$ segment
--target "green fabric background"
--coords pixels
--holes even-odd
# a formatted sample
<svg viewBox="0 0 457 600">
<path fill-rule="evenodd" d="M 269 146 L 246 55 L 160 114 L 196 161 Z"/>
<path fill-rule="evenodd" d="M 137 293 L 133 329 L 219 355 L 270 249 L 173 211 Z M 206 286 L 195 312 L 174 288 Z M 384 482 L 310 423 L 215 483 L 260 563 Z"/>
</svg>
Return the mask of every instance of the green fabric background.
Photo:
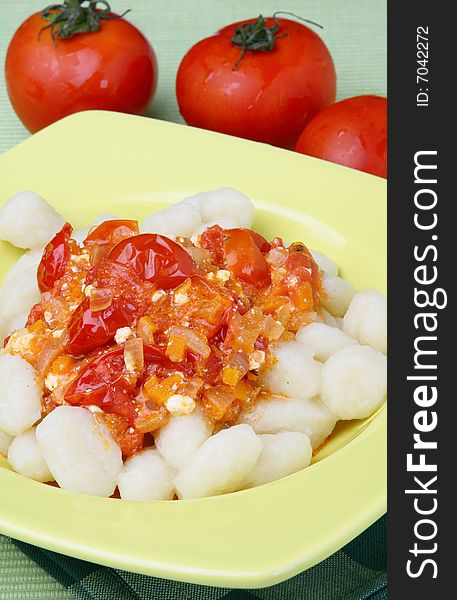
<svg viewBox="0 0 457 600">
<path fill-rule="evenodd" d="M 338 99 L 366 93 L 386 95 L 386 0 L 111 0 L 111 6 L 119 12 L 126 8 L 133 9 L 127 18 L 138 26 L 153 44 L 159 61 L 159 85 L 151 110 L 155 117 L 172 121 L 180 121 L 174 93 L 175 74 L 181 58 L 191 45 L 212 33 L 222 26 L 241 19 L 257 16 L 260 12 L 267 15 L 281 9 L 291 11 L 320 23 L 325 29 L 320 33 L 327 44 L 334 59 L 338 76 Z M 7 45 L 16 28 L 28 15 L 44 7 L 51 0 L 0 0 L 0 65 L 4 62 Z M 27 134 L 11 107 L 6 93 L 4 77 L 0 76 L 0 153 L 26 138 Z"/>
<path fill-rule="evenodd" d="M 180 121 L 174 93 L 175 73 L 181 57 L 192 44 L 230 22 L 263 14 L 267 15 L 281 9 L 291 11 L 322 24 L 324 28 L 321 34 L 333 55 L 338 76 L 338 99 L 365 93 L 386 95 L 386 0 L 112 0 L 111 6 L 119 12 L 127 8 L 133 9 L 128 19 L 137 24 L 154 45 L 159 63 L 159 87 L 150 111 L 153 116 L 172 121 Z M 64 600 L 76 597 L 43 569 L 39 567 L 9 540 L 0 536 L 0 600 Z M 3 64 L 8 43 L 18 25 L 31 13 L 43 8 L 46 2 L 27 0 L 0 0 L 0 63 Z M 3 74 L 0 78 L 0 153 L 25 139 L 28 135 L 9 104 Z M 322 575 L 320 571 L 295 582 L 295 593 L 288 587 L 287 599 L 295 597 L 317 599 L 317 594 L 301 595 L 300 588 Z M 173 600 L 173 591 L 165 586 L 163 599 Z M 349 574 L 357 563 L 348 557 L 346 566 Z M 341 598 L 369 597 L 364 595 L 343 594 Z M 189 588 L 183 598 L 195 597 Z M 319 598 L 330 599 L 330 590 L 328 596 L 319 594 Z M 337 591 L 331 598 L 340 598 Z M 104 597 L 112 600 L 109 594 Z"/>
</svg>

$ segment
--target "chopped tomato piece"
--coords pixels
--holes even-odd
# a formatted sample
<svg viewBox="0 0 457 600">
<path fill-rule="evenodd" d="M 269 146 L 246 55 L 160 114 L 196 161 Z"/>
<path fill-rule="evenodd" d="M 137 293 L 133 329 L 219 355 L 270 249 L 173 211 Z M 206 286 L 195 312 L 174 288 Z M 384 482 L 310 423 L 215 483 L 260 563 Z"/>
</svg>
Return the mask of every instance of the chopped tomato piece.
<svg viewBox="0 0 457 600">
<path fill-rule="evenodd" d="M 191 275 L 196 272 L 196 266 L 192 258 L 180 245 L 166 237 L 156 234 L 141 234 L 122 241 L 111 250 L 109 258 L 118 263 L 131 266 L 140 278 L 146 281 L 153 282 L 161 289 L 173 289 L 183 282 Z"/>
<path fill-rule="evenodd" d="M 225 231 L 226 240 L 224 249 L 226 265 L 229 270 L 239 279 L 247 283 L 260 286 L 266 286 L 270 284 L 271 278 L 269 267 L 256 242 L 250 234 L 249 230 L 236 229 Z"/>
<path fill-rule="evenodd" d="M 125 239 L 139 234 L 139 228 L 138 221 L 134 220 L 108 220 L 99 225 L 91 231 L 84 242 L 84 246 L 103 245 L 113 246 Z"/>
<path fill-rule="evenodd" d="M 69 242 L 73 230 L 70 224 L 66 223 L 60 232 L 58 232 L 45 248 L 37 273 L 38 286 L 42 293 L 51 290 L 56 282 L 63 276 L 71 254 Z"/>
<path fill-rule="evenodd" d="M 117 329 L 132 326 L 145 312 L 154 289 L 153 285 L 140 281 L 137 275 L 130 267 L 106 259 L 90 271 L 86 281 L 88 285 L 106 290 L 111 289 L 113 297 L 111 303 L 107 308 L 95 311 L 91 309 L 91 302 L 90 297 L 85 298 L 73 314 L 68 327 L 69 337 L 67 348 L 68 353 L 78 355 L 88 353 L 110 342 L 114 337 Z"/>
</svg>

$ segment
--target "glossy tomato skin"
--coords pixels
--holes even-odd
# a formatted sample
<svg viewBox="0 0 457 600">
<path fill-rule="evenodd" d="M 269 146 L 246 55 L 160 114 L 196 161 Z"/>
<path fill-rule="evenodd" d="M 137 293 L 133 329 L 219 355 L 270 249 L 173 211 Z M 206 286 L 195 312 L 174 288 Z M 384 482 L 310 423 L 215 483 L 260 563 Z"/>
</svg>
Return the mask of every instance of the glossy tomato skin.
<svg viewBox="0 0 457 600">
<path fill-rule="evenodd" d="M 100 31 L 84 34 L 77 34 L 66 40 L 57 39 L 56 46 L 52 40 L 49 29 L 40 33 L 41 28 L 49 23 L 37 13 L 28 18 L 18 29 L 12 39 L 7 52 L 5 70 L 8 93 L 13 107 L 25 126 L 33 133 L 70 114 L 84 110 L 99 109 L 141 114 L 146 111 L 157 84 L 157 62 L 153 49 L 143 35 L 132 25 L 124 19 L 101 21 Z"/>
<path fill-rule="evenodd" d="M 341 101 L 328 107 L 316 116 L 305 128 L 296 145 L 296 151 L 305 154 L 343 165 L 382 177 L 387 178 L 387 98 L 375 96 L 360 96 Z"/>
<path fill-rule="evenodd" d="M 187 124 L 253 140 L 291 148 L 306 124 L 316 113 L 335 100 L 336 86 L 336 76 L 332 58 L 321 38 L 309 28 L 302 24 L 288 19 L 278 19 L 280 26 L 278 34 L 286 36 L 276 41 L 274 49 L 270 52 L 247 52 L 236 71 L 234 67 L 239 58 L 241 50 L 230 43 L 235 28 L 243 23 L 256 21 L 253 19 L 229 25 L 212 36 L 201 41 L 191 48 L 182 60 L 177 76 L 176 89 L 180 111 Z M 267 21 L 268 27 L 274 23 L 270 17 Z"/>
<path fill-rule="evenodd" d="M 111 251 L 109 255 L 110 259 L 120 264 L 129 265 L 142 280 L 153 282 L 160 288 L 165 290 L 175 288 L 196 272 L 196 266 L 190 255 L 177 243 L 164 236 L 156 234 L 142 234 L 124 240 L 117 244 Z"/>
<path fill-rule="evenodd" d="M 73 230 L 71 225 L 66 223 L 63 227 L 46 246 L 37 271 L 37 279 L 39 288 L 42 293 L 51 290 L 56 282 L 63 276 L 71 254 L 70 250 L 69 241 Z"/>
<path fill-rule="evenodd" d="M 260 239 L 260 235 L 255 238 L 251 235 L 252 232 L 246 229 L 232 229 L 225 232 L 226 239 L 224 248 L 226 265 L 229 270 L 239 279 L 247 283 L 260 286 L 267 286 L 271 281 L 271 277 L 269 267 L 259 247 Z"/>
<path fill-rule="evenodd" d="M 84 242 L 85 246 L 99 245 L 112 247 L 124 239 L 134 236 L 139 234 L 139 228 L 138 221 L 134 220 L 109 220 L 102 223 L 96 227 L 89 233 Z"/>
</svg>

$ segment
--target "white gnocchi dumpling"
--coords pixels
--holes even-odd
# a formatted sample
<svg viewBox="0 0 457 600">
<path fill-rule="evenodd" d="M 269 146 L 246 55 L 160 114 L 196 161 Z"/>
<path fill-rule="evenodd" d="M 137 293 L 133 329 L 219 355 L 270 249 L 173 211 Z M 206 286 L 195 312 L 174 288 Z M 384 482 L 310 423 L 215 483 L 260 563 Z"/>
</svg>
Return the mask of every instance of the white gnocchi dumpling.
<svg viewBox="0 0 457 600">
<path fill-rule="evenodd" d="M 238 490 L 254 467 L 262 450 L 262 443 L 250 425 L 242 424 L 225 429 L 210 437 L 197 451 L 190 460 L 178 474 L 175 480 L 175 485 L 179 499 L 192 499 L 218 495 Z"/>
<path fill-rule="evenodd" d="M 14 436 L 12 436 L 1 430 L 0 431 L 0 456 L 2 456 L 6 457 L 8 453 L 8 450 L 11 444 L 14 439 Z"/>
<path fill-rule="evenodd" d="M 343 331 L 347 334 L 357 339 L 361 344 L 370 346 L 383 354 L 387 354 L 387 299 L 380 292 L 373 290 L 367 290 L 355 294 L 345 315 L 343 321 Z"/>
<path fill-rule="evenodd" d="M 254 218 L 254 206 L 251 200 L 247 196 L 232 188 L 225 187 L 215 190 L 201 193 L 183 200 L 184 204 L 191 204 L 199 208 L 202 222 L 208 223 L 222 219 L 229 219 L 235 222 L 237 227 L 250 228 Z"/>
<path fill-rule="evenodd" d="M 321 372 L 322 364 L 314 359 L 314 351 L 306 347 L 297 340 L 277 343 L 272 349 L 276 359 L 276 362 L 271 369 L 266 370 L 262 377 L 262 385 L 272 393 L 297 398 L 310 398 L 319 395 L 321 386 Z"/>
<path fill-rule="evenodd" d="M 165 236 L 180 237 L 191 237 L 196 228 L 200 226 L 201 222 L 200 212 L 196 207 L 190 204 L 178 203 L 157 211 L 151 214 L 144 219 L 141 225 L 141 233 L 157 233 Z"/>
<path fill-rule="evenodd" d="M 326 256 L 314 250 L 310 250 L 311 253 L 320 270 L 324 273 L 329 276 L 338 276 L 339 269 L 336 263 L 335 263 Z"/>
<path fill-rule="evenodd" d="M 258 436 L 262 444 L 262 450 L 258 460 L 254 468 L 250 473 L 244 483 L 243 487 L 253 487 L 265 484 L 294 473 L 307 467 L 310 463 L 312 456 L 312 449 L 310 441 L 306 434 L 299 432 L 282 432 L 274 434 L 263 434 Z"/>
<path fill-rule="evenodd" d="M 144 501 L 167 500 L 173 499 L 175 490 L 173 481 L 176 474 L 166 463 L 160 454 L 153 448 L 146 448 L 133 456 L 126 460 L 118 477 L 118 487 L 121 498 L 127 500 Z"/>
<path fill-rule="evenodd" d="M 9 447 L 8 456 L 8 462 L 15 471 L 25 477 L 41 482 L 49 482 L 54 480 L 54 479 L 48 468 L 36 439 L 36 429 L 32 428 L 15 438 Z"/>
<path fill-rule="evenodd" d="M 323 367 L 322 378 L 322 390 L 321 399 L 328 409 L 340 419 L 345 420 L 366 418 L 375 412 L 381 405 L 385 398 L 387 390 L 387 359 L 383 354 L 367 346 L 353 345 L 344 348 L 330 357 Z"/>
<path fill-rule="evenodd" d="M 5 352 L 0 355 L 0 429 L 13 436 L 17 436 L 33 426 L 41 417 L 41 405 L 42 389 L 37 380 L 35 371 L 29 363 L 20 357 Z"/>
<path fill-rule="evenodd" d="M 5 336 L 15 330 L 22 328 L 25 324 L 28 314 L 33 306 L 40 301 L 41 295 L 38 287 L 37 278 L 37 269 L 42 257 L 42 250 L 36 250 L 24 253 L 9 271 L 6 277 L 3 285 L 0 289 L 0 335 Z"/>
<path fill-rule="evenodd" d="M 296 339 L 307 347 L 311 348 L 315 354 L 315 358 L 324 363 L 330 356 L 344 347 L 357 343 L 355 340 L 344 333 L 339 329 L 322 323 L 314 323 L 303 326 L 296 334 Z"/>
<path fill-rule="evenodd" d="M 34 192 L 30 191 L 22 191 L 12 196 L 0 210 L 0 239 L 8 241 L 17 247 L 25 249 L 32 249 L 43 248 L 63 226 L 65 222 L 63 218 L 53 207 Z"/>
<path fill-rule="evenodd" d="M 342 278 L 324 274 L 321 281 L 326 295 L 322 301 L 323 306 L 335 317 L 342 317 L 346 312 L 355 293 L 355 289 L 350 282 Z"/>
<path fill-rule="evenodd" d="M 154 434 L 154 439 L 156 447 L 159 452 L 171 467 L 180 470 L 187 463 L 202 444 L 210 437 L 213 431 L 213 426 L 202 414 L 200 410 L 196 409 L 192 414 L 183 416 L 171 416 L 167 424 Z"/>
<path fill-rule="evenodd" d="M 314 318 L 314 322 L 319 323 L 323 323 L 332 327 L 338 327 L 338 318 L 336 318 L 332 315 L 324 308 L 321 307 L 321 315 L 317 315 L 315 319 Z"/>
<path fill-rule="evenodd" d="M 36 437 L 43 456 L 51 473 L 61 488 L 69 491 L 98 496 L 108 497 L 112 495 L 116 487 L 119 474 L 122 468 L 122 460 L 121 451 L 118 445 L 112 437 L 108 427 L 93 415 L 88 409 L 70 406 L 59 406 L 46 416 L 36 429 Z"/>
<path fill-rule="evenodd" d="M 255 405 L 252 411 L 241 413 L 238 422 L 249 424 L 257 434 L 271 434 L 288 431 L 305 433 L 310 440 L 313 449 L 317 448 L 324 442 L 334 429 L 337 419 L 317 398 L 309 399 L 302 399 L 278 397 L 273 395 L 264 400 L 259 400 Z"/>
</svg>

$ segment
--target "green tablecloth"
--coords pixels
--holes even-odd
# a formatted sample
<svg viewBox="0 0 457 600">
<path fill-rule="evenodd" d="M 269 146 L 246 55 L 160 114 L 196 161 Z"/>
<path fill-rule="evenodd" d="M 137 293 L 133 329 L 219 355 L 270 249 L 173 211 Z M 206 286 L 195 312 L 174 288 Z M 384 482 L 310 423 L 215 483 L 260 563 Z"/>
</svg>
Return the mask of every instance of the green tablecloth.
<svg viewBox="0 0 457 600">
<path fill-rule="evenodd" d="M 173 121 L 180 121 L 174 93 L 175 73 L 181 57 L 193 43 L 228 23 L 262 13 L 266 15 L 280 9 L 292 11 L 324 25 L 322 35 L 334 58 L 338 75 L 338 99 L 363 93 L 386 94 L 386 0 L 248 0 L 111 0 L 114 10 L 132 9 L 129 19 L 140 27 L 153 44 L 159 60 L 159 87 L 150 112 L 156 117 Z M 0 600 L 64 600 L 68 598 L 122 600 L 135 599 L 174 600 L 191 598 L 245 600 L 259 598 L 267 600 L 342 600 L 363 599 L 380 600 L 385 597 L 385 524 L 383 519 L 346 548 L 315 568 L 285 584 L 264 591 L 248 592 L 209 589 L 182 584 L 178 585 L 125 573 L 118 573 L 34 549 L 0 536 Z M 16 28 L 26 16 L 47 4 L 30 0 L 0 0 L 0 63 L 3 63 L 7 45 Z M 3 76 L 0 76 L 0 152 L 7 150 L 28 136 L 9 103 Z"/>
</svg>

